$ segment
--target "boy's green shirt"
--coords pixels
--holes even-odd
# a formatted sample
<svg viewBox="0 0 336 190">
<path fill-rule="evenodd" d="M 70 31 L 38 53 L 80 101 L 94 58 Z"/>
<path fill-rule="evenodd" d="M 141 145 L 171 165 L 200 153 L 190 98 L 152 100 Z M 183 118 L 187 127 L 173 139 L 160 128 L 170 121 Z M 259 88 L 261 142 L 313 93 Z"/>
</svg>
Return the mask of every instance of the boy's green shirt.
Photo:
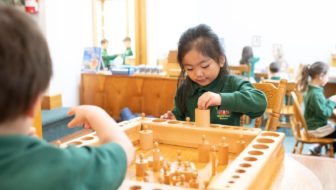
<svg viewBox="0 0 336 190">
<path fill-rule="evenodd" d="M 129 48 L 131 47 L 127 48 L 123 54 L 121 56 L 123 60 L 123 64 L 125 64 L 125 62 L 126 58 L 133 55 L 133 52 L 131 48 Z"/>
<path fill-rule="evenodd" d="M 0 189 L 9 190 L 29 189 L 34 190 L 44 189 L 49 190 L 81 190 L 94 189 L 105 190 L 117 189 L 121 184 L 125 176 L 127 167 L 126 155 L 124 151 L 119 145 L 114 143 L 102 145 L 101 147 L 70 147 L 62 149 L 56 147 L 44 141 L 29 136 L 14 135 L 10 136 L 0 136 Z"/>
<path fill-rule="evenodd" d="M 109 68 L 110 64 L 110 61 L 112 61 L 117 57 L 119 56 L 115 55 L 108 55 L 107 49 L 102 49 L 102 55 L 103 63 L 105 68 Z"/>
<path fill-rule="evenodd" d="M 309 131 L 310 130 L 314 130 L 318 128 L 326 125 L 329 117 L 333 114 L 333 110 L 336 106 L 336 103 L 332 101 L 325 98 L 322 87 L 317 87 L 308 85 L 308 90 L 304 98 L 305 108 L 304 113 L 304 117 L 308 126 Z"/>
<path fill-rule="evenodd" d="M 281 77 L 279 76 L 273 76 L 269 79 L 274 80 L 281 80 Z"/>
<path fill-rule="evenodd" d="M 218 76 L 209 86 L 202 87 L 195 83 L 192 84 L 194 90 L 191 94 L 187 99 L 187 114 L 182 114 L 180 110 L 176 105 L 178 97 L 175 95 L 175 104 L 173 112 L 177 120 L 185 120 L 186 117 L 190 117 L 191 121 L 195 121 L 195 108 L 197 108 L 197 103 L 198 99 L 203 93 L 208 91 L 220 94 L 221 98 L 221 105 L 217 107 L 210 107 L 210 117 L 211 123 L 218 124 L 231 125 L 240 126 L 240 117 L 245 114 L 253 118 L 256 117 L 261 116 L 264 112 L 267 106 L 267 101 L 264 93 L 254 88 L 251 83 L 240 78 L 236 76 L 230 75 L 225 77 L 224 82 L 225 83 L 221 84 Z"/>
</svg>

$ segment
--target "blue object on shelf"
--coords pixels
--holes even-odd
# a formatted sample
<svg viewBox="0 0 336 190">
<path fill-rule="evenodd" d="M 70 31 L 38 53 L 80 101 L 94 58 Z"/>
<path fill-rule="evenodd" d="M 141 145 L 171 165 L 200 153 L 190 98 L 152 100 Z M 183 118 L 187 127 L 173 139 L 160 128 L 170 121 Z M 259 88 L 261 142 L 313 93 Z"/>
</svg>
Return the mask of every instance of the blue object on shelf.
<svg viewBox="0 0 336 190">
<path fill-rule="evenodd" d="M 112 73 L 112 75 L 133 75 L 136 71 L 136 67 L 127 65 L 112 65 L 110 68 L 110 69 Z"/>
</svg>

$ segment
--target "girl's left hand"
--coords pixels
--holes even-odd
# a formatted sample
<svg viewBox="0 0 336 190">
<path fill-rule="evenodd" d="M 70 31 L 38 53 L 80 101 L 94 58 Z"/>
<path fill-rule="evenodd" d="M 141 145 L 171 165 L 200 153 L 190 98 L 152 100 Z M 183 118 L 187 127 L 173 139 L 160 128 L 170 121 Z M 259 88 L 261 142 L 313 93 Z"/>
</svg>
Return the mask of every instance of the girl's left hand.
<svg viewBox="0 0 336 190">
<path fill-rule="evenodd" d="M 221 105 L 221 96 L 219 94 L 212 92 L 206 92 L 200 96 L 198 100 L 198 109 L 208 109 L 208 107 L 213 106 L 217 106 Z"/>
</svg>

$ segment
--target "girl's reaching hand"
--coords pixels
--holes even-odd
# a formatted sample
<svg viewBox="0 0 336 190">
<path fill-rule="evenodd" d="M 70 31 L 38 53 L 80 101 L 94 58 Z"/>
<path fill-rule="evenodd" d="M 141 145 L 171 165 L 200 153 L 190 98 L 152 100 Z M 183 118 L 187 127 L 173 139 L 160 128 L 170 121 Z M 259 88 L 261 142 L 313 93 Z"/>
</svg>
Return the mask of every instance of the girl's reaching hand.
<svg viewBox="0 0 336 190">
<path fill-rule="evenodd" d="M 198 109 L 207 109 L 211 106 L 217 106 L 221 105 L 221 96 L 219 94 L 212 92 L 206 92 L 200 96 L 198 100 Z"/>
</svg>

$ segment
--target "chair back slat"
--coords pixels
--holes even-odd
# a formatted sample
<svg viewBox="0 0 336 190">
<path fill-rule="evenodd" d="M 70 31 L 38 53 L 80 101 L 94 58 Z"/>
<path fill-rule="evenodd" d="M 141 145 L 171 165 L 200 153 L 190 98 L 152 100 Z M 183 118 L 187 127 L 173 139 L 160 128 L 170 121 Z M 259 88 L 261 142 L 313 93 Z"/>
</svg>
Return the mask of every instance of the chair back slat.
<svg viewBox="0 0 336 190">
<path fill-rule="evenodd" d="M 281 108 L 282 108 L 283 101 L 285 94 L 286 90 L 287 80 L 283 79 L 279 81 L 279 84 L 277 88 L 274 84 L 268 83 L 255 83 L 254 86 L 257 89 L 261 91 L 265 94 L 268 104 L 267 108 L 271 110 L 271 114 L 270 112 L 269 118 L 266 124 L 266 130 L 270 130 L 275 131 L 277 127 L 278 127 L 280 123 L 279 121 Z"/>
</svg>

